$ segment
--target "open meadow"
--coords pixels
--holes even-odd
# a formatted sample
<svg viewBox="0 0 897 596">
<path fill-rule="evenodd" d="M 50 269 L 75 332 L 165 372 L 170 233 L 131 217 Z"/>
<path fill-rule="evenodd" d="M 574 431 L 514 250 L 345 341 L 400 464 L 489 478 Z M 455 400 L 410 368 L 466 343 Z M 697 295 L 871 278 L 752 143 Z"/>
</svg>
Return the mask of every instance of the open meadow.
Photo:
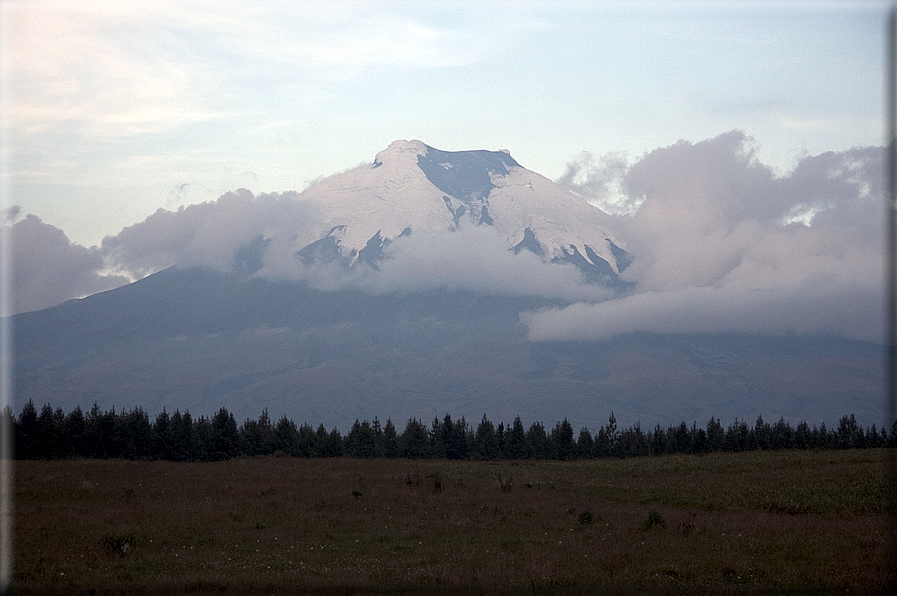
<svg viewBox="0 0 897 596">
<path fill-rule="evenodd" d="M 882 589 L 886 571 L 887 539 L 886 450 L 864 450 L 725 453 L 586 461 L 472 461 L 279 457 L 243 458 L 213 463 L 107 460 L 21 461 L 14 463 L 14 594 L 128 594 L 446 593 L 455 592 L 540 594 L 646 592 L 716 593 L 795 592 L 871 593 Z"/>
</svg>

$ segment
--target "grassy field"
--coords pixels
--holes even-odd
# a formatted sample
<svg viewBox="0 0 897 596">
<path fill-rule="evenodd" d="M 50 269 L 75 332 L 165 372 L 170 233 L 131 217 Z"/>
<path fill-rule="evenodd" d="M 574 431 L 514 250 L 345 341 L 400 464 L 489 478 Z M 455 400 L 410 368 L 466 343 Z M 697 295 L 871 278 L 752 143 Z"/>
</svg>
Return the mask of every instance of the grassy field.
<svg viewBox="0 0 897 596">
<path fill-rule="evenodd" d="M 887 546 L 886 451 L 852 451 L 767 452 L 657 457 L 581 462 L 495 462 L 265 458 L 209 463 L 138 462 L 115 460 L 17 461 L 14 479 L 14 592 L 22 594 L 291 593 L 431 593 L 454 592 L 534 594 L 660 592 L 702 593 L 805 592 L 875 592 L 885 579 Z"/>
</svg>

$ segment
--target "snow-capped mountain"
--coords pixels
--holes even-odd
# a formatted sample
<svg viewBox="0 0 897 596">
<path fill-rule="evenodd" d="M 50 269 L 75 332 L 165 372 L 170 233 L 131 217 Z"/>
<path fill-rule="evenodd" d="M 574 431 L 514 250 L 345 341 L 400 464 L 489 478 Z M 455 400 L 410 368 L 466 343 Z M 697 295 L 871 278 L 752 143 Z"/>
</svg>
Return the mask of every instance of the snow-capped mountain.
<svg viewBox="0 0 897 596">
<path fill-rule="evenodd" d="M 490 225 L 514 251 L 527 249 L 549 261 L 574 263 L 591 279 L 613 284 L 618 283 L 617 275 L 632 261 L 624 244 L 608 230 L 608 215 L 544 177 L 519 165 L 508 152 L 483 150 L 450 152 L 432 148 L 417 140 L 398 140 L 377 154 L 373 162 L 324 179 L 304 191 L 299 198 L 314 203 L 322 224 L 296 239 L 297 254 L 306 261 L 343 259 L 351 266 L 359 262 L 375 262 L 389 243 L 404 235 L 415 234 L 438 235 L 469 225 Z"/>
</svg>

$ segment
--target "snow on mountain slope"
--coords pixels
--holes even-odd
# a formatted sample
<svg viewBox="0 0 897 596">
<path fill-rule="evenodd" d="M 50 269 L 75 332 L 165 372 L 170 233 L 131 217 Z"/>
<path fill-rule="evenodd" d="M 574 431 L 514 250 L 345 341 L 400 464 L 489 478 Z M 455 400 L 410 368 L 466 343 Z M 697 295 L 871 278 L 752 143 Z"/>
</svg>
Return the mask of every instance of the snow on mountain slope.
<svg viewBox="0 0 897 596">
<path fill-rule="evenodd" d="M 490 225 L 516 251 L 526 248 L 542 256 L 545 260 L 574 262 L 582 269 L 594 269 L 596 276 L 614 278 L 629 263 L 629 257 L 621 242 L 607 230 L 608 216 L 579 197 L 538 174 L 522 167 L 505 151 L 470 151 L 448 152 L 432 148 L 417 140 L 394 142 L 376 155 L 374 162 L 324 179 L 303 192 L 299 199 L 312 202 L 323 215 L 322 225 L 295 240 L 299 256 L 307 260 L 342 258 L 350 264 L 376 258 L 387 243 L 407 234 L 437 235 L 468 225 Z"/>
</svg>

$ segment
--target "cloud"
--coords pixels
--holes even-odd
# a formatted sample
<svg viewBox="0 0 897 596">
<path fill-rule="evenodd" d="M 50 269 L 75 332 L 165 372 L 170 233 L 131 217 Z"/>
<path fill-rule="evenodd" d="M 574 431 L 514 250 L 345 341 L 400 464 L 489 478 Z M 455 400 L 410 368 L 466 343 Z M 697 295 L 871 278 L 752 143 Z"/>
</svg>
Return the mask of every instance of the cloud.
<svg viewBox="0 0 897 596">
<path fill-rule="evenodd" d="M 612 153 L 605 155 L 598 159 L 588 152 L 583 152 L 574 160 L 568 163 L 565 172 L 556 182 L 582 196 L 592 204 L 609 214 L 634 214 L 644 199 L 638 198 L 630 198 L 623 187 L 626 172 L 630 166 L 625 155 Z"/>
<path fill-rule="evenodd" d="M 171 266 L 187 267 L 204 266 L 221 271 L 236 271 L 253 273 L 262 265 L 267 266 L 272 274 L 295 275 L 299 265 L 293 254 L 297 248 L 292 245 L 296 235 L 314 220 L 314 210 L 310 205 L 297 199 L 296 193 L 266 194 L 255 197 L 249 190 L 241 189 L 224 194 L 217 200 L 179 208 L 176 212 L 160 209 L 143 221 L 126 228 L 116 235 L 103 239 L 102 252 L 110 267 L 141 277 Z M 263 256 L 253 252 L 264 252 Z"/>
<path fill-rule="evenodd" d="M 44 223 L 36 216 L 30 214 L 10 227 L 13 280 L 13 313 L 33 311 L 53 306 L 71 298 L 78 298 L 124 285 L 130 280 L 124 277 L 104 273 L 104 262 L 99 250 L 95 246 L 89 249 L 71 242 L 62 230 Z"/>
<path fill-rule="evenodd" d="M 276 3 L 234 3 L 223 11 L 219 2 L 174 2 L 162 0 L 151 4 L 127 6 L 112 2 L 75 3 L 53 0 L 9 6 L 6 46 L 10 54 L 8 75 L 16 100 L 10 107 L 11 122 L 20 136 L 63 130 L 76 134 L 117 138 L 182 129 L 193 124 L 246 115 L 246 105 L 231 86 L 247 79 L 258 82 L 261 72 L 284 85 L 296 83 L 302 94 L 318 95 L 310 81 L 348 80 L 375 68 L 442 68 L 471 64 L 490 51 L 490 41 L 472 31 L 429 25 L 390 7 L 362 2 L 304 2 L 301 9 Z"/>
<path fill-rule="evenodd" d="M 431 237 L 424 234 L 414 234 L 396 239 L 385 251 L 387 259 L 381 262 L 377 271 L 369 271 L 355 283 L 367 290 L 376 293 L 402 293 L 437 289 L 474 291 L 485 295 L 538 296 L 568 300 L 600 300 L 610 298 L 611 292 L 587 283 L 579 270 L 571 265 L 547 264 L 530 251 L 521 251 L 516 255 L 490 226 L 466 226 L 455 232 Z"/>
<path fill-rule="evenodd" d="M 684 141 L 648 153 L 619 177 L 629 201 L 643 201 L 632 217 L 615 217 L 620 233 L 634 250 L 635 262 L 622 276 L 638 284 L 634 295 L 601 304 L 577 304 L 566 309 L 525 314 L 532 340 L 602 338 L 630 331 L 737 331 L 771 333 L 832 333 L 878 341 L 881 335 L 884 259 L 882 239 L 883 193 L 883 148 L 861 148 L 806 157 L 788 175 L 778 177 L 756 158 L 750 138 L 736 130 L 696 144 Z M 566 177 L 563 182 L 587 190 L 606 173 L 595 167 L 579 179 Z M 598 163 L 580 158 L 571 168 Z"/>
<path fill-rule="evenodd" d="M 671 291 L 643 293 L 595 304 L 580 302 L 567 307 L 521 313 L 521 319 L 528 327 L 531 341 L 572 340 L 599 340 L 634 332 L 669 333 L 707 333 L 730 332 L 770 335 L 811 334 L 830 334 L 880 342 L 884 322 L 882 311 L 883 294 L 880 287 L 839 283 L 830 276 L 810 277 L 796 287 L 742 290 L 737 288 L 690 287 Z"/>
<path fill-rule="evenodd" d="M 320 225 L 313 206 L 294 192 L 256 196 L 243 189 L 223 195 L 217 200 L 179 208 L 175 211 L 160 209 L 145 220 L 103 240 L 101 252 L 110 268 L 138 278 L 171 266 L 187 267 L 200 266 L 283 281 L 304 281 L 319 289 L 330 291 L 355 288 L 376 294 L 405 293 L 438 289 L 468 290 L 484 294 L 514 296 L 540 296 L 570 301 L 608 299 L 612 294 L 608 291 L 586 283 L 580 271 L 571 265 L 548 264 L 527 250 L 515 255 L 490 226 L 467 226 L 455 232 L 432 236 L 421 233 L 395 239 L 384 250 L 385 259 L 374 268 L 360 262 L 348 270 L 339 262 L 325 264 L 307 264 L 295 255 L 302 247 L 295 242 L 309 226 Z"/>
<path fill-rule="evenodd" d="M 38 308 L 122 283 L 124 278 L 107 275 L 112 271 L 135 279 L 171 266 L 207 266 L 216 270 L 280 280 L 305 281 L 323 290 L 355 288 L 379 295 L 445 289 L 511 296 L 542 296 L 572 303 L 569 307 L 522 314 L 533 340 L 596 339 L 633 331 L 682 332 L 742 331 L 748 333 L 832 333 L 874 341 L 880 340 L 883 290 L 883 148 L 861 148 L 804 157 L 788 175 L 778 176 L 755 157 L 751 139 L 737 130 L 697 143 L 683 141 L 648 153 L 631 165 L 617 155 L 598 160 L 583 154 L 568 169 L 561 181 L 583 193 L 618 193 L 618 203 L 638 207 L 610 217 L 607 226 L 625 241 L 635 260 L 620 276 L 635 288 L 622 298 L 585 283 L 576 267 L 547 264 L 525 250 L 515 256 L 489 226 L 472 226 L 433 237 L 420 233 L 396 239 L 384 249 L 386 259 L 373 268 L 360 262 L 349 271 L 337 264 L 310 266 L 297 257 L 298 239 L 321 224 L 315 205 L 295 192 L 255 195 L 244 189 L 227 193 L 216 200 L 172 210 L 162 209 L 90 249 L 71 244 L 62 232 L 31 215 L 17 223 L 17 287 L 24 303 L 16 308 Z"/>
</svg>

